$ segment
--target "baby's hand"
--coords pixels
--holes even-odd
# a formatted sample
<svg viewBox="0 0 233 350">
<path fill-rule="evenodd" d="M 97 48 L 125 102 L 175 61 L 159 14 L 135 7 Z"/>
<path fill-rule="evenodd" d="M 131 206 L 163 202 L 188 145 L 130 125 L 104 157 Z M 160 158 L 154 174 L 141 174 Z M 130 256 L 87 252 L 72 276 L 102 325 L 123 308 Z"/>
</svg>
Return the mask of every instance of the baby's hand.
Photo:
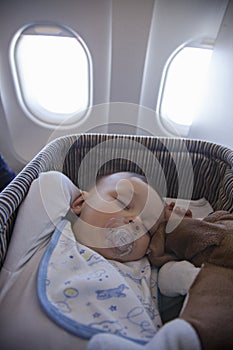
<svg viewBox="0 0 233 350">
<path fill-rule="evenodd" d="M 165 205 L 165 218 L 167 221 L 170 217 L 172 212 L 173 212 L 179 216 L 179 217 L 192 218 L 192 213 L 190 209 L 187 210 L 179 207 L 175 207 L 175 202 L 171 202 L 170 204 Z"/>
</svg>

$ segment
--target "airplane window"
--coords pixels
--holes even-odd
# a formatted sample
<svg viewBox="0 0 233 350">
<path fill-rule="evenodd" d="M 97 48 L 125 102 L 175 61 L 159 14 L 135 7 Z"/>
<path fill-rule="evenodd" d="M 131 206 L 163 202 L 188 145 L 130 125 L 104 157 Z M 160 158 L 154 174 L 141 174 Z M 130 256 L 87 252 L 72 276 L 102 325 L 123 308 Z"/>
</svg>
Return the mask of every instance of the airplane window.
<svg viewBox="0 0 233 350">
<path fill-rule="evenodd" d="M 63 125 L 72 124 L 76 122 L 86 114 L 91 102 L 91 60 L 86 46 L 82 40 L 72 32 L 65 28 L 53 26 L 33 26 L 28 28 L 18 36 L 13 49 L 14 76 L 18 94 L 21 104 L 31 117 L 40 122 L 57 125 L 62 123 Z"/>
<path fill-rule="evenodd" d="M 172 125 L 177 130 L 184 134 L 191 125 L 198 112 L 198 108 L 200 108 L 202 99 L 210 61 L 213 49 L 207 48 L 193 47 L 186 47 L 179 51 L 170 61 L 166 68 L 163 81 L 162 91 L 159 104 L 159 112 L 163 121 L 165 121 L 166 126 Z"/>
</svg>

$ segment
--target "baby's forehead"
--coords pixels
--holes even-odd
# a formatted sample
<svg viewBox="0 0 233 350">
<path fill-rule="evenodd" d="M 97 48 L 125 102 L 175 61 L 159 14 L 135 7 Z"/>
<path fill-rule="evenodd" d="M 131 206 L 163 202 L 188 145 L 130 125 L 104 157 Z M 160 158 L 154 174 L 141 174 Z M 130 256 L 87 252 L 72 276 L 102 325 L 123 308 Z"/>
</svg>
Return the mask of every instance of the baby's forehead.
<svg viewBox="0 0 233 350">
<path fill-rule="evenodd" d="M 139 177 L 123 173 L 112 174 L 101 179 L 99 186 L 98 191 L 102 192 L 106 192 L 113 191 L 120 197 L 124 196 L 126 198 L 130 197 L 131 199 L 136 198 L 140 199 L 144 201 L 150 196 L 150 202 L 152 201 L 152 197 L 154 202 L 158 204 L 158 198 L 159 196 L 157 192 L 148 184 Z"/>
</svg>

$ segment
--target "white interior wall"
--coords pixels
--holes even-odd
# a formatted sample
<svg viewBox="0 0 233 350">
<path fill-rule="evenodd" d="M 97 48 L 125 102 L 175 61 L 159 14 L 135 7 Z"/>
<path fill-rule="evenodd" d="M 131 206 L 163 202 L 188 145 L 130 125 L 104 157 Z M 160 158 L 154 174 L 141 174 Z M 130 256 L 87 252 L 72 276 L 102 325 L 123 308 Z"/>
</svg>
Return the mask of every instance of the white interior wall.
<svg viewBox="0 0 233 350">
<path fill-rule="evenodd" d="M 211 84 L 214 88 L 210 92 L 206 103 L 203 107 L 203 115 L 199 117 L 190 130 L 189 137 L 200 138 L 232 146 L 231 127 L 224 128 L 225 125 L 232 125 L 232 112 L 231 85 L 233 70 L 229 71 L 232 64 L 232 2 L 225 0 L 144 0 L 66 0 L 43 0 L 36 2 L 29 0 L 1 0 L 0 24 L 0 150 L 15 170 L 22 168 L 49 140 L 66 133 L 93 131 L 104 131 L 128 133 L 141 133 L 165 136 L 170 134 L 161 125 L 155 113 L 160 84 L 164 65 L 173 51 L 188 41 L 203 37 L 217 38 L 212 65 L 213 74 Z M 14 88 L 9 61 L 9 46 L 15 33 L 26 24 L 43 20 L 68 25 L 82 37 L 89 48 L 93 61 L 94 82 L 93 91 L 93 101 L 94 107 L 87 120 L 74 129 L 63 131 L 40 127 L 26 117 L 18 102 Z M 228 2 L 229 6 L 224 17 Z M 113 124 L 106 126 L 108 122 Z"/>
<path fill-rule="evenodd" d="M 211 38 L 216 39 L 229 0 L 218 0 L 214 1 L 210 0 L 175 0 L 155 0 L 154 3 L 153 15 L 149 39 L 142 86 L 141 91 L 140 105 L 145 107 L 139 115 L 138 122 L 138 126 L 145 129 L 151 134 L 163 136 L 172 136 L 172 134 L 162 126 L 159 116 L 155 114 L 164 67 L 170 56 L 179 48 L 189 42 L 195 40 L 202 38 Z M 188 137 L 195 136 L 191 132 Z M 206 134 L 204 139 L 209 139 Z"/>
<path fill-rule="evenodd" d="M 189 137 L 207 139 L 213 142 L 222 144 L 233 149 L 233 102 L 232 93 L 233 71 L 232 65 L 233 63 L 233 1 L 230 1 L 225 15 L 217 37 L 215 46 L 211 62 L 209 74 L 209 79 L 207 83 L 206 95 L 204 96 L 202 110 L 195 120 L 190 131 Z"/>
<path fill-rule="evenodd" d="M 37 2 L 29 0 L 1 0 L 0 17 L 0 70 L 1 74 L 0 87 L 1 99 L 4 113 L 0 115 L 0 121 L 5 118 L 8 127 L 0 130 L 1 143 L 4 143 L 5 153 L 10 164 L 15 158 L 18 163 L 15 162 L 15 167 L 21 167 L 25 164 L 48 142 L 53 138 L 66 134 L 86 131 L 93 128 L 107 123 L 108 112 L 105 107 L 100 110 L 96 108 L 91 119 L 87 119 L 79 124 L 77 128 L 72 127 L 63 131 L 49 127 L 42 127 L 34 122 L 25 114 L 18 101 L 13 81 L 9 57 L 9 51 L 12 40 L 16 32 L 28 24 L 46 22 L 60 24 L 64 24 L 70 27 L 80 35 L 87 45 L 91 54 L 94 74 L 93 95 L 93 104 L 97 105 L 109 102 L 110 84 L 111 58 L 111 1 L 107 0 L 84 0 L 69 0 L 65 1 L 51 0 L 42 0 Z M 13 150 L 6 147 L 7 142 L 11 144 Z"/>
</svg>

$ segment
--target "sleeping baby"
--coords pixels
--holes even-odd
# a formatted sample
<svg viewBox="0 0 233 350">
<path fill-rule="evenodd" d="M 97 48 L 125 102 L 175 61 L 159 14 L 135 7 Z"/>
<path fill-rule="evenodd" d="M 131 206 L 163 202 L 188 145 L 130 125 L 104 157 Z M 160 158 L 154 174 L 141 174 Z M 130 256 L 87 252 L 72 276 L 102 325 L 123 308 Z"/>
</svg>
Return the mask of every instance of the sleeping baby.
<svg viewBox="0 0 233 350">
<path fill-rule="evenodd" d="M 42 173 L 33 183 L 19 210 L 6 260 L 0 274 L 0 340 L 4 350 L 19 348 L 40 350 L 48 348 L 57 350 L 67 348 L 72 349 L 86 349 L 88 339 L 94 338 L 88 346 L 98 349 L 104 348 L 111 349 L 104 341 L 96 347 L 95 333 L 117 336 L 117 342 L 124 342 L 124 348 L 128 342 L 132 349 L 143 346 L 149 349 L 154 343 L 159 349 L 186 350 L 189 343 L 189 349 L 200 350 L 199 339 L 196 332 L 189 322 L 179 319 L 169 322 L 163 326 L 158 312 L 157 291 L 157 269 L 150 266 L 148 258 L 150 240 L 160 226 L 174 210 L 172 205 L 164 208 L 164 204 L 157 192 L 145 182 L 143 177 L 127 172 L 111 174 L 98 179 L 97 183 L 87 192 L 80 191 L 64 174 L 56 172 Z M 194 279 L 199 271 L 190 263 L 193 273 Z M 177 210 L 177 215 L 186 215 L 181 211 Z M 111 346 L 115 346 L 111 339 Z"/>
<path fill-rule="evenodd" d="M 79 217 L 73 228 L 76 240 L 94 249 L 106 258 L 117 260 L 123 262 L 137 260 L 145 256 L 151 238 L 159 227 L 160 223 L 167 221 L 173 211 L 174 203 L 165 206 L 163 201 L 155 190 L 145 182 L 145 178 L 137 174 L 128 172 L 118 172 L 107 176 L 103 176 L 98 180 L 96 185 L 91 188 L 89 192 L 82 192 L 73 202 L 71 206 L 72 211 Z M 192 217 L 191 210 L 183 210 L 177 207 L 174 211 L 177 217 Z"/>
</svg>

